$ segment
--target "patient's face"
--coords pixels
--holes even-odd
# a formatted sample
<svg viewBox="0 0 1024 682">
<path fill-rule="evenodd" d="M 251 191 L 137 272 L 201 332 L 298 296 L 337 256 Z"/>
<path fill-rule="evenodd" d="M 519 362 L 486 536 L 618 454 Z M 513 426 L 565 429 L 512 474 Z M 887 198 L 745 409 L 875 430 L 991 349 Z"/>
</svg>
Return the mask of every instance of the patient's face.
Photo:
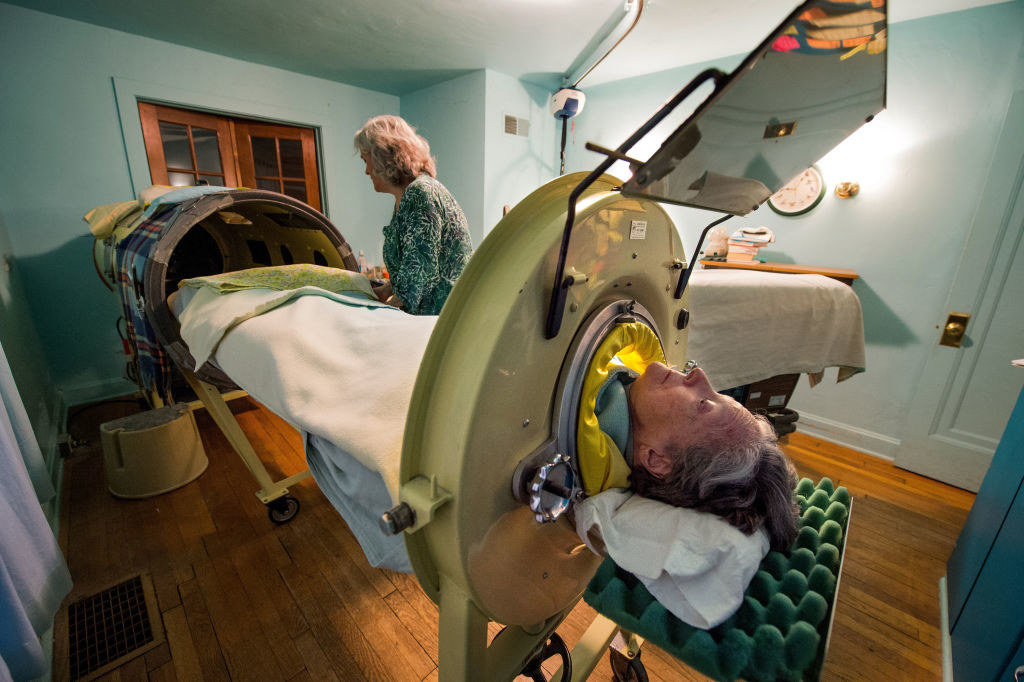
<svg viewBox="0 0 1024 682">
<path fill-rule="evenodd" d="M 754 416 L 736 401 L 715 391 L 703 371 L 698 367 L 686 374 L 655 362 L 632 385 L 629 396 L 634 422 L 634 464 L 645 467 L 654 475 L 664 475 L 664 468 L 671 462 L 663 462 L 652 456 L 650 450 L 661 453 L 684 449 L 693 445 L 704 445 L 753 438 L 760 434 L 762 428 Z"/>
</svg>

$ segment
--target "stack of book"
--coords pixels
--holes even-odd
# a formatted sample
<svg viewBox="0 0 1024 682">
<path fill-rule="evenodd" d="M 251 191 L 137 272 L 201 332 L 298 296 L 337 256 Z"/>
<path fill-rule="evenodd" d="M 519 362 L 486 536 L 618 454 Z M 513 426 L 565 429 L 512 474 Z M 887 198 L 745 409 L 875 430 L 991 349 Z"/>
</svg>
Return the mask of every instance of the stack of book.
<svg viewBox="0 0 1024 682">
<path fill-rule="evenodd" d="M 775 240 L 772 232 L 764 228 L 742 228 L 733 233 L 728 240 L 728 248 L 725 262 L 754 262 L 758 260 L 757 255 L 759 248 Z"/>
</svg>

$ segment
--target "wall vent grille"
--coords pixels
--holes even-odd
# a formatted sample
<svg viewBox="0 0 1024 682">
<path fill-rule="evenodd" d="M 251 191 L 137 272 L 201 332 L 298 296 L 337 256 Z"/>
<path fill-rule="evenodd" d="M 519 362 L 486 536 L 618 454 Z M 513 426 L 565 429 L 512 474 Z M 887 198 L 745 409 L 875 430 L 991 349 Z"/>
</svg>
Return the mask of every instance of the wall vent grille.
<svg viewBox="0 0 1024 682">
<path fill-rule="evenodd" d="M 529 132 L 530 124 L 528 119 L 520 118 L 510 115 L 504 115 L 504 129 L 505 133 L 522 137 L 529 137 Z"/>
</svg>

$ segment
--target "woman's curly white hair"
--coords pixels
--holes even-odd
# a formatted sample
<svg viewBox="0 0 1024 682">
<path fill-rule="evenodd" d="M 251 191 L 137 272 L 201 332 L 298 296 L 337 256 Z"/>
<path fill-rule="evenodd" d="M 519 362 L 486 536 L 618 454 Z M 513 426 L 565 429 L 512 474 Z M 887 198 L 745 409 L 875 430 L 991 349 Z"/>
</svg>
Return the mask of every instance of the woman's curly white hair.
<svg viewBox="0 0 1024 682">
<path fill-rule="evenodd" d="M 415 129 L 400 117 L 391 115 L 382 115 L 369 119 L 354 137 L 354 147 L 358 153 L 369 155 L 375 175 L 392 185 L 401 187 L 423 174 L 436 178 L 436 166 L 426 139 L 416 133 Z"/>
</svg>

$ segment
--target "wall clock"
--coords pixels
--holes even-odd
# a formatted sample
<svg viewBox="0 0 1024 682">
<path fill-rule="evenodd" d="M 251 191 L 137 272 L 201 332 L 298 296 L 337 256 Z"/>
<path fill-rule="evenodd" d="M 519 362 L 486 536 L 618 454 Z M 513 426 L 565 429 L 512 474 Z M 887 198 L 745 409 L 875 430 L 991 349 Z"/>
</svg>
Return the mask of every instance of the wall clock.
<svg viewBox="0 0 1024 682">
<path fill-rule="evenodd" d="M 825 183 L 821 174 L 816 166 L 812 166 L 791 180 L 768 199 L 768 205 L 777 213 L 788 216 L 795 216 L 808 212 L 820 203 L 825 193 Z"/>
</svg>

